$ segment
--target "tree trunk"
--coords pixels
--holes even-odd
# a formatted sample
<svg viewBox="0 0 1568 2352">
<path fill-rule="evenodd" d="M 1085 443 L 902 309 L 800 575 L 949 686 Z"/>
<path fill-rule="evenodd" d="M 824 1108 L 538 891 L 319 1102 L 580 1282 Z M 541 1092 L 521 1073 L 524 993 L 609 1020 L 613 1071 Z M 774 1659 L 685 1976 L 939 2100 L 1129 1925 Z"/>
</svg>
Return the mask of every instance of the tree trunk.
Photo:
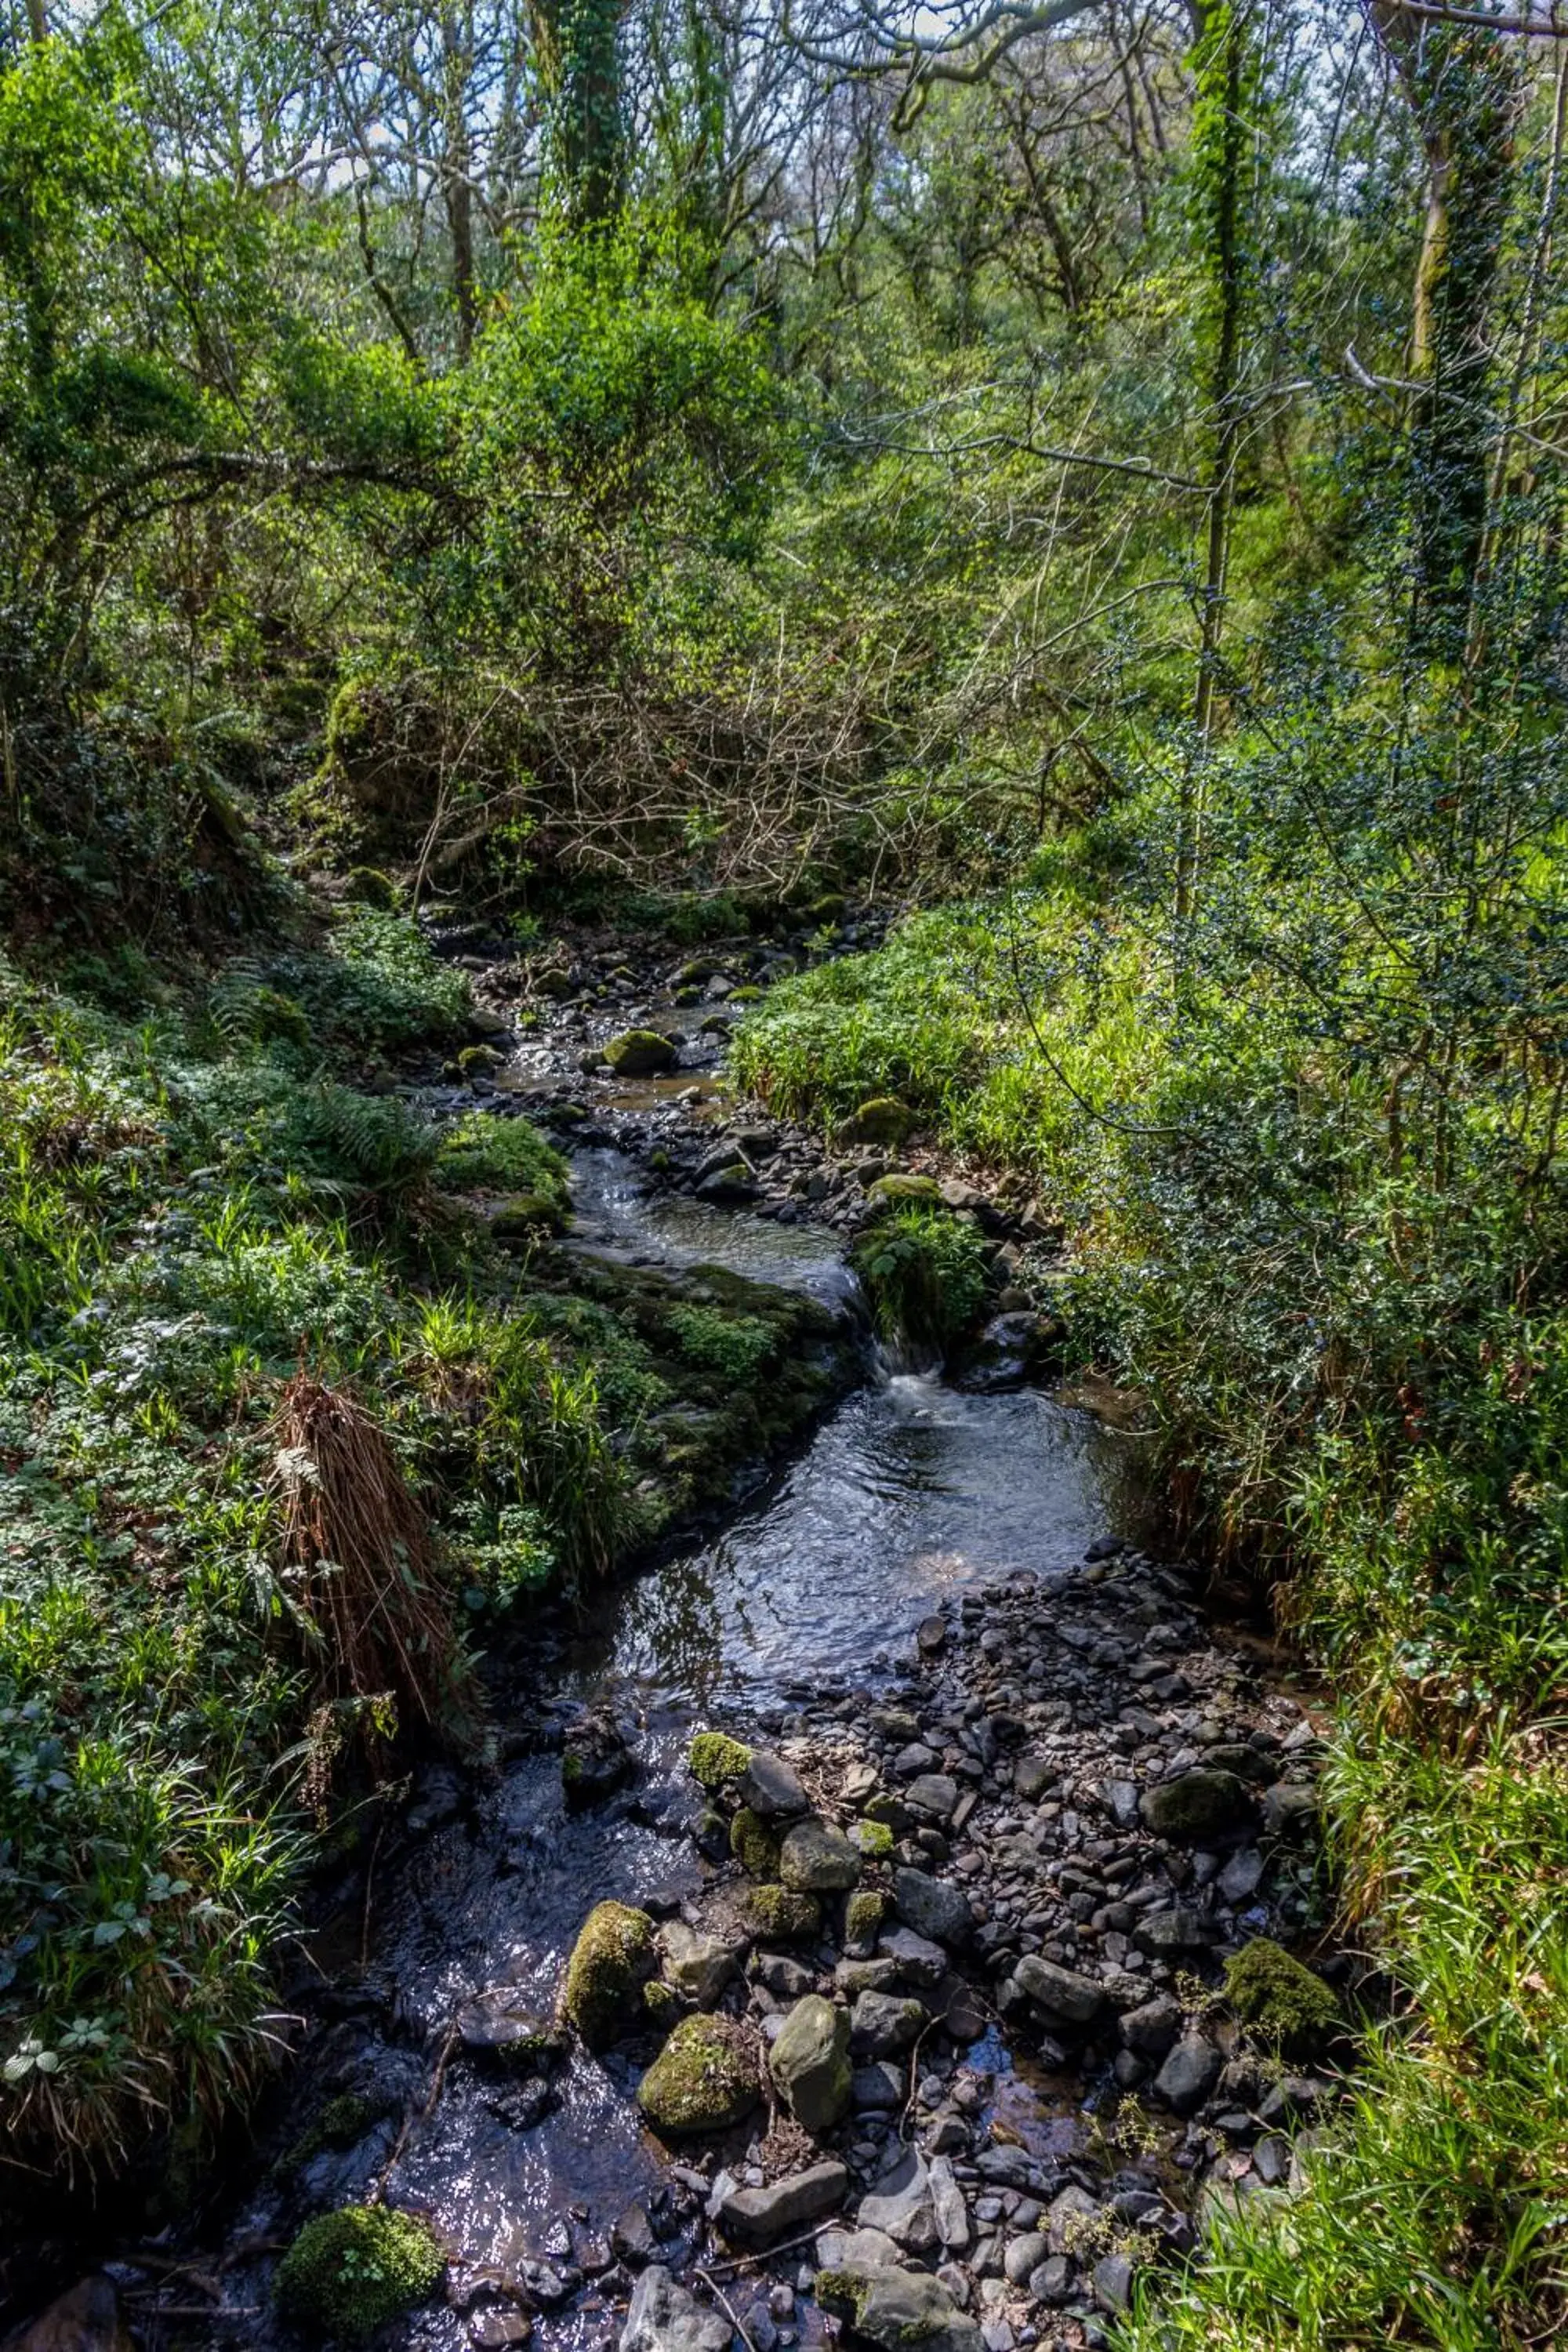
<svg viewBox="0 0 1568 2352">
<path fill-rule="evenodd" d="M 621 43 L 621 0 L 531 0 L 531 16 L 536 58 L 547 111 L 552 170 L 558 199 L 574 228 L 591 227 L 612 220 L 619 209 L 625 181 L 626 141 Z"/>
</svg>

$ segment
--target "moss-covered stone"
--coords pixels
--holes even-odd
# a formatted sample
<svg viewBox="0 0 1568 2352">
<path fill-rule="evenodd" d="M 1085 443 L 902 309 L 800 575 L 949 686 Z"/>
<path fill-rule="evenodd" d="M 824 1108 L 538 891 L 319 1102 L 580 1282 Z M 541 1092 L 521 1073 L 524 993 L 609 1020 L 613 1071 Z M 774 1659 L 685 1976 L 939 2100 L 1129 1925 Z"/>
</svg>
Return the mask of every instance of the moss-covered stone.
<svg viewBox="0 0 1568 2352">
<path fill-rule="evenodd" d="M 605 1060 L 618 1076 L 632 1077 L 658 1075 L 674 1067 L 679 1060 L 678 1050 L 668 1038 L 652 1030 L 633 1029 L 608 1041 L 604 1049 Z"/>
<path fill-rule="evenodd" d="M 281 2168 L 292 2170 L 326 2150 L 343 2151 L 353 2147 L 393 2109 L 391 2099 L 343 2093 L 327 2101 L 311 2125 L 293 2143 L 281 2160 Z"/>
<path fill-rule="evenodd" d="M 662 2031 L 668 2031 L 679 2016 L 683 2004 L 676 1990 L 658 1977 L 647 1981 L 642 1989 L 642 1997 L 645 2009 L 650 2021 Z"/>
<path fill-rule="evenodd" d="M 712 1791 L 739 1780 L 750 1764 L 752 1750 L 744 1744 L 721 1732 L 706 1731 L 693 1736 L 688 1753 L 688 1768 L 702 1787 Z"/>
<path fill-rule="evenodd" d="M 885 1822 L 863 1818 L 851 1824 L 847 1834 L 863 1857 L 869 1860 L 882 1858 L 891 1853 L 895 1842 L 891 1828 Z"/>
<path fill-rule="evenodd" d="M 505 1056 L 490 1045 L 477 1044 L 462 1047 L 457 1056 L 457 1066 L 464 1079 L 489 1076 L 502 1066 Z"/>
<path fill-rule="evenodd" d="M 889 1096 L 867 1099 L 856 1111 L 838 1124 L 833 1138 L 836 1147 L 845 1150 L 864 1146 L 900 1144 L 914 1126 L 914 1115 L 905 1104 Z"/>
<path fill-rule="evenodd" d="M 498 1204 L 489 1219 L 492 1238 L 502 1243 L 531 1240 L 542 1233 L 558 1234 L 565 1230 L 570 1220 L 557 1201 L 544 1193 L 524 1192 L 510 1194 Z"/>
<path fill-rule="evenodd" d="M 644 1912 L 611 1900 L 597 1905 L 584 1924 L 568 1965 L 560 2004 L 562 2019 L 574 2028 L 589 2049 L 602 2052 L 641 2022 L 646 2013 L 641 1990 L 658 1968 L 653 1920 Z"/>
<path fill-rule="evenodd" d="M 921 1173 L 893 1171 L 878 1178 L 870 1186 L 870 1199 L 886 1206 L 908 1202 L 942 1204 L 941 1186 L 935 1178 Z"/>
<path fill-rule="evenodd" d="M 307 2221 L 279 2263 L 274 2283 L 274 2296 L 280 2314 L 290 2322 L 321 2335 L 352 2342 L 366 2342 L 395 2315 L 428 2298 L 442 2280 L 446 2256 L 432 2230 L 417 2218 L 379 2206 L 349 2206 Z"/>
<path fill-rule="evenodd" d="M 1222 1997 L 1235 2016 L 1253 2035 L 1270 2043 L 1287 2056 L 1309 2057 L 1331 2035 L 1342 2020 L 1338 2002 L 1328 1984 L 1273 1940 L 1260 1937 L 1247 1945 L 1226 1963 Z"/>
<path fill-rule="evenodd" d="M 815 1896 L 784 1888 L 782 1885 L 763 1884 L 750 1889 L 742 1909 L 742 1916 L 752 1934 L 763 1942 L 799 1942 L 812 1939 L 821 1931 L 821 1906 Z"/>
<path fill-rule="evenodd" d="M 845 1916 L 845 1937 L 847 1945 L 856 1948 L 871 1946 L 881 1927 L 887 1909 L 886 1897 L 873 1889 L 859 1889 L 850 1894 L 847 1899 Z"/>
<path fill-rule="evenodd" d="M 759 1881 L 773 1881 L 779 1876 L 781 1844 L 770 1828 L 749 1808 L 742 1807 L 734 1816 L 731 1825 L 731 1849 L 750 1877 Z"/>
<path fill-rule="evenodd" d="M 638 2104 L 649 2122 L 662 2134 L 678 2137 L 719 2132 L 742 2120 L 760 2100 L 757 2050 L 749 2033 L 729 2018 L 697 2014 L 678 2024 L 638 2087 Z"/>
</svg>

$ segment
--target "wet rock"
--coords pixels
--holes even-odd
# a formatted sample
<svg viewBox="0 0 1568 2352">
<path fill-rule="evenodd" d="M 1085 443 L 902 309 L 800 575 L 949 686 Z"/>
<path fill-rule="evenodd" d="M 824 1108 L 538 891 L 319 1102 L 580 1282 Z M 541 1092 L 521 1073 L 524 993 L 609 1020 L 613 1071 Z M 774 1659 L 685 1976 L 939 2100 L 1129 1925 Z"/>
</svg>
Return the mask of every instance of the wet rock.
<svg viewBox="0 0 1568 2352">
<path fill-rule="evenodd" d="M 920 2000 L 875 1990 L 866 1990 L 857 1999 L 851 2020 L 851 2045 L 858 2056 L 884 2057 L 897 2054 L 913 2044 L 928 2020 L 929 2012 Z"/>
<path fill-rule="evenodd" d="M 806 1791 L 792 1767 L 782 1758 L 769 1750 L 757 1749 L 752 1752 L 740 1780 L 742 1801 L 763 1820 L 793 1819 L 809 1811 L 809 1801 Z"/>
<path fill-rule="evenodd" d="M 517 2309 L 498 2306 L 476 2315 L 469 2322 L 468 2339 L 481 2352 L 495 2352 L 495 2348 L 528 2344 L 532 2336 L 532 2321 L 528 2314 Z"/>
<path fill-rule="evenodd" d="M 562 2053 L 562 2036 L 554 2022 L 530 2006 L 517 1987 L 497 1987 L 487 1990 L 459 2010 L 456 2021 L 458 2037 L 465 2050 L 480 2062 L 489 2061 L 523 2071 L 542 2070 L 552 2065 Z"/>
<path fill-rule="evenodd" d="M 972 1941 L 975 1924 L 971 1904 L 960 1888 L 914 1868 L 901 1868 L 894 1873 L 894 1899 L 901 1920 L 917 1933 L 952 1948 L 963 1948 Z"/>
<path fill-rule="evenodd" d="M 808 1994 L 789 2011 L 769 2054 L 769 2070 L 782 2097 L 802 2128 L 815 2135 L 831 2129 L 848 2110 L 852 2090 L 852 2072 L 849 2062 L 850 2022 L 847 2013 L 816 1994 Z"/>
<path fill-rule="evenodd" d="M 748 1806 L 738 1810 L 731 1822 L 730 1842 L 731 1851 L 748 1875 L 763 1883 L 774 1880 L 780 1873 L 780 1845 L 774 1832 Z"/>
<path fill-rule="evenodd" d="M 980 2328 L 939 2279 L 928 2273 L 879 2265 L 868 2267 L 845 2265 L 833 2271 L 817 2272 L 816 2294 L 826 2309 L 843 2315 L 854 2335 L 885 2352 L 981 2352 Z"/>
<path fill-rule="evenodd" d="M 659 1929 L 657 1941 L 662 1956 L 664 1981 L 681 1997 L 705 2011 L 714 2007 L 737 1971 L 733 1949 L 717 1937 L 695 1930 L 680 1919 L 671 1919 Z"/>
<path fill-rule="evenodd" d="M 994 1317 L 960 1356 L 953 1369 L 954 1386 L 972 1393 L 999 1393 L 1023 1386 L 1054 1367 L 1061 1353 L 1062 1328 L 1054 1318 L 1027 1310 L 1004 1313 Z"/>
<path fill-rule="evenodd" d="M 121 2319 L 116 2289 L 110 2279 L 100 2274 L 84 2279 L 59 2298 L 18 2336 L 6 2337 L 7 2352 L 132 2352 L 132 2340 Z"/>
<path fill-rule="evenodd" d="M 642 2271 L 634 2288 L 629 2310 L 619 2341 L 619 2352 L 729 2352 L 732 2332 L 729 2321 L 704 2306 L 661 2265 L 654 2264 Z"/>
<path fill-rule="evenodd" d="M 941 1616 L 933 1614 L 922 1619 L 917 1628 L 916 1636 L 917 1646 L 921 1655 L 928 1659 L 936 1657 L 945 1647 L 948 1637 L 948 1629 L 945 1622 Z"/>
<path fill-rule="evenodd" d="M 797 1892 L 814 1894 L 851 1890 L 858 1881 L 861 1866 L 859 1853 L 843 1832 L 816 1819 L 797 1822 L 785 1834 L 779 1853 L 779 1877 L 785 1888 Z"/>
<path fill-rule="evenodd" d="M 752 1750 L 742 1743 L 723 1733 L 710 1730 L 693 1735 L 688 1752 L 688 1769 L 704 1789 L 715 1792 L 741 1780 L 751 1763 Z"/>
<path fill-rule="evenodd" d="M 744 1159 L 737 1157 L 700 1177 L 694 1189 L 698 1199 L 715 1203 L 739 1205 L 756 1199 L 759 1192 L 754 1171 Z"/>
<path fill-rule="evenodd" d="M 1032 1953 L 1020 1959 L 1015 1971 L 1015 1979 L 1037 2007 L 1051 2018 L 1078 2027 L 1089 2024 L 1100 2015 L 1106 2005 L 1104 1990 L 1097 1981 Z"/>
<path fill-rule="evenodd" d="M 1152 2084 L 1157 2095 L 1179 2115 L 1191 2114 L 1199 2106 L 1220 2073 L 1221 2062 L 1218 2051 L 1201 2035 L 1188 2034 L 1176 2043 L 1166 2057 Z"/>
<path fill-rule="evenodd" d="M 616 2259 L 635 2268 L 656 2259 L 659 2242 L 645 2206 L 635 2202 L 626 2209 L 613 2224 L 610 2234 L 610 2249 Z"/>
<path fill-rule="evenodd" d="M 608 1041 L 603 1049 L 604 1059 L 616 1075 L 628 1078 L 659 1075 L 678 1066 L 679 1052 L 668 1037 L 649 1029 L 632 1029 Z"/>
<path fill-rule="evenodd" d="M 1252 1795 L 1246 1783 L 1234 1772 L 1198 1767 L 1145 1791 L 1139 1807 L 1142 1821 L 1152 1833 L 1185 1843 L 1225 1834 L 1248 1824 L 1255 1817 Z"/>
<path fill-rule="evenodd" d="M 801 2172 L 763 2187 L 733 2189 L 721 2200 L 717 2216 L 722 2233 L 735 2244 L 762 2249 L 769 2246 L 838 2206 L 848 2188 L 848 2174 L 843 2163 L 826 2159 Z"/>
<path fill-rule="evenodd" d="M 648 2120 L 660 2133 L 673 2137 L 717 2133 L 742 2120 L 758 2103 L 760 2093 L 756 2049 L 750 2035 L 731 2019 L 697 2015 L 678 2023 L 639 2085 L 637 2102 Z"/>
<path fill-rule="evenodd" d="M 928 2167 L 913 2150 L 906 2150 L 859 2204 L 857 2215 L 858 2227 L 879 2229 L 909 2252 L 927 2252 L 938 2241 Z"/>
<path fill-rule="evenodd" d="M 657 1961 L 654 1924 L 646 1913 L 611 1900 L 596 1906 L 584 1924 L 567 1967 L 560 2006 L 562 2019 L 575 2029 L 589 2050 L 603 2052 L 644 2020 L 643 1986 L 653 1974 Z"/>
<path fill-rule="evenodd" d="M 818 2234 L 816 2248 L 818 2264 L 822 2269 L 890 2267 L 898 2268 L 902 2261 L 900 2248 L 884 2232 L 871 2229 L 826 2230 Z"/>
</svg>

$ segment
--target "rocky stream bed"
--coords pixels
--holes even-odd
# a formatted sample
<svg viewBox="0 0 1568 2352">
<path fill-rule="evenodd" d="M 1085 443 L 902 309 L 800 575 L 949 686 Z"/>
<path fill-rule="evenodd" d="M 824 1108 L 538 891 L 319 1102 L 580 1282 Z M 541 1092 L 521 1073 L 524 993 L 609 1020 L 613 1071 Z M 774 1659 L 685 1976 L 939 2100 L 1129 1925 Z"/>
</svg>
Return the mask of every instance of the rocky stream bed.
<svg viewBox="0 0 1568 2352">
<path fill-rule="evenodd" d="M 572 1150 L 575 1225 L 560 1250 L 592 1285 L 743 1278 L 810 1304 L 797 1348 L 833 1368 L 798 1399 L 785 1465 L 768 1396 L 734 1401 L 760 1442 L 724 1454 L 723 1520 L 604 1596 L 592 1625 L 548 1619 L 493 1665 L 490 1767 L 427 1766 L 369 1852 L 350 1856 L 287 1994 L 296 2055 L 218 2196 L 152 2242 L 129 2242 L 19 2340 L 31 2352 L 327 2342 L 321 2308 L 277 2293 L 280 2257 L 311 2217 L 363 2203 L 429 2224 L 439 2252 L 375 2339 L 388 2347 L 541 2346 L 588 2352 L 786 2352 L 843 2338 L 891 2352 L 989 2352 L 1102 2344 L 1146 2271 L 1184 2259 L 1239 2200 L 1291 2197 L 1334 2100 L 1350 1964 L 1318 1950 L 1313 1722 L 1268 1644 L 1215 1623 L 1198 1577 L 1144 1549 L 1141 1443 L 1037 1385 L 1053 1234 L 1037 1204 L 960 1180 L 875 1118 L 822 1144 L 724 1096 L 716 1071 L 734 1003 L 811 949 L 804 939 L 677 960 L 590 939 L 520 961 L 474 933 L 444 941 L 472 968 L 489 1049 L 416 1085 L 436 1108 L 524 1107 Z M 878 1360 L 843 1258 L 845 1243 L 910 1175 L 980 1225 L 996 1253 L 993 1324 L 944 1375 Z"/>
</svg>

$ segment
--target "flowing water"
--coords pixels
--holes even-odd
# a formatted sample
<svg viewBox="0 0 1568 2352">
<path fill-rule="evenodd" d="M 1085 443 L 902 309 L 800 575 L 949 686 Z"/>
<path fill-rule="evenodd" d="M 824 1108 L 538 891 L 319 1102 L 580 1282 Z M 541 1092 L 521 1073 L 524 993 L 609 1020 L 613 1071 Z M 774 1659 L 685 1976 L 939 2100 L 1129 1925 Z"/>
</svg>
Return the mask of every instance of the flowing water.
<svg viewBox="0 0 1568 2352">
<path fill-rule="evenodd" d="M 697 1889 L 700 1867 L 688 1836 L 696 1794 L 680 1764 L 692 1727 L 730 1709 L 771 1722 L 809 1696 L 896 1686 L 918 1622 L 945 1593 L 1003 1570 L 1066 1567 L 1119 1517 L 1131 1443 L 1035 1391 L 976 1397 L 943 1388 L 935 1378 L 903 1374 L 872 1380 L 824 1423 L 806 1452 L 711 1542 L 667 1561 L 619 1591 L 603 1624 L 563 1659 L 542 1738 L 537 1688 L 518 1691 L 515 1748 L 495 1784 L 459 1800 L 386 1887 L 378 1889 L 366 1990 L 387 2004 L 376 2027 L 345 2022 L 341 2082 L 356 2088 L 410 2070 L 409 2043 L 437 2050 L 456 2008 L 483 1988 L 510 1984 L 548 2010 L 576 1930 L 592 1905 L 607 1895 L 661 1907 Z M 656 2192 L 666 2163 L 637 2126 L 633 2068 L 577 2057 L 552 2113 L 524 2129 L 494 2083 L 455 2063 L 431 2115 L 411 2133 L 390 2189 L 394 2201 L 426 2210 L 458 2251 L 458 2274 L 515 2274 L 528 2260 L 561 2263 L 585 2240 L 603 2235 L 631 2200 Z M 832 1234 L 689 1202 L 647 1202 L 618 1153 L 592 1150 L 576 1159 L 577 1244 L 613 1257 L 724 1264 L 749 1276 L 841 1298 L 853 1286 Z M 567 1812 L 547 1718 L 588 1699 L 634 1724 L 640 1774 L 630 1794 L 582 1815 Z M 363 2195 L 391 2151 L 392 2125 L 348 2155 L 318 2157 L 301 2183 L 314 2205 Z M 591 2295 L 537 2330 L 547 2344 L 600 2344 L 610 2322 Z M 411 2319 L 407 2342 L 455 2347 L 468 2340 L 460 2313 L 436 2309 Z M 228 2300 L 251 2306 L 250 2341 L 267 2340 L 262 2283 L 242 2262 L 230 2272 Z M 268 2234 L 276 2190 L 257 2198 L 237 2233 Z M 510 1728 L 504 1693 L 498 1708 L 502 1740 Z"/>
</svg>

